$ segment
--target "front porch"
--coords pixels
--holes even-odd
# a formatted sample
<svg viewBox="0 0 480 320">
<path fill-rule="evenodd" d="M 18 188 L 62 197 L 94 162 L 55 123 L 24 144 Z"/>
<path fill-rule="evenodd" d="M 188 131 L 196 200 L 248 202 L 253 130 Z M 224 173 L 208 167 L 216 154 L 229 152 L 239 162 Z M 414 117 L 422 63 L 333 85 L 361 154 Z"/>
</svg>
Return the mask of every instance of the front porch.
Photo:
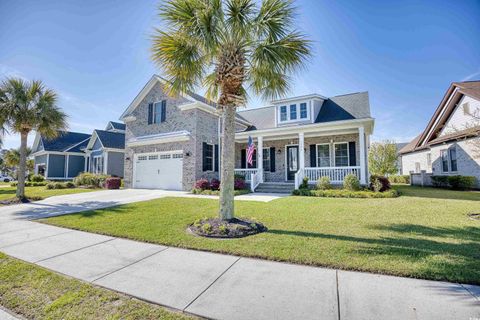
<svg viewBox="0 0 480 320">
<path fill-rule="evenodd" d="M 367 184 L 367 137 L 363 127 L 332 132 L 298 132 L 287 136 L 267 135 L 260 135 L 254 131 L 250 134 L 254 140 L 256 150 L 253 156 L 253 165 L 248 165 L 246 152 L 247 142 L 237 138 L 236 147 L 235 174 L 244 176 L 246 181 L 250 183 L 251 190 L 254 191 L 260 183 L 283 183 L 287 182 L 294 183 L 295 188 L 299 187 L 304 177 L 308 178 L 310 183 L 314 184 L 320 177 L 328 176 L 332 184 L 342 184 L 345 177 L 350 174 L 355 174 L 363 185 Z"/>
</svg>

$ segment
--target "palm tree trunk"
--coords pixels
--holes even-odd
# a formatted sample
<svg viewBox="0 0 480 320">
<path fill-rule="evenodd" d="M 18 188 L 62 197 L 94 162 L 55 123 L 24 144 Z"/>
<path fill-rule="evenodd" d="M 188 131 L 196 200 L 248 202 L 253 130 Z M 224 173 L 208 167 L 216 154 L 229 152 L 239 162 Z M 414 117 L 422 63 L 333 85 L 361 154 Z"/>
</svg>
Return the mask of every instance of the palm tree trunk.
<svg viewBox="0 0 480 320">
<path fill-rule="evenodd" d="M 18 181 L 16 193 L 16 197 L 22 200 L 25 196 L 25 187 L 26 165 L 27 142 L 28 132 L 21 132 L 20 156 L 19 167 L 17 175 Z"/>
<path fill-rule="evenodd" d="M 234 163 L 235 141 L 235 120 L 236 108 L 232 106 L 228 106 L 224 108 L 222 119 L 223 123 L 222 128 L 221 155 L 221 170 L 222 174 L 221 178 L 220 195 L 220 204 L 219 217 L 224 220 L 228 220 L 233 219 L 234 215 Z"/>
</svg>

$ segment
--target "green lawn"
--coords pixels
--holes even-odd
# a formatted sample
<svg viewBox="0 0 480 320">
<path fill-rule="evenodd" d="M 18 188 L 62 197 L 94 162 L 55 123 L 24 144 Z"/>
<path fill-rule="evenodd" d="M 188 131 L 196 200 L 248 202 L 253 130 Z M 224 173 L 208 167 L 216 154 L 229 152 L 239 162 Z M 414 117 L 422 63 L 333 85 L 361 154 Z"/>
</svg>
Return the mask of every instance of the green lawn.
<svg viewBox="0 0 480 320">
<path fill-rule="evenodd" d="M 269 228 L 268 232 L 247 238 L 231 240 L 218 240 L 195 237 L 186 233 L 184 228 L 196 219 L 216 215 L 219 201 L 207 199 L 179 198 L 166 198 L 48 219 L 46 223 L 122 237 L 174 246 L 199 249 L 297 263 L 421 278 L 480 284 L 480 222 L 469 219 L 466 214 L 480 211 L 480 193 L 414 188 L 407 186 L 394 186 L 404 195 L 391 199 L 353 199 L 298 197 L 289 197 L 266 203 L 246 201 L 236 201 L 236 215 L 256 218 Z"/>
<path fill-rule="evenodd" d="M 36 187 L 25 187 L 27 197 L 41 198 L 42 199 L 53 196 L 60 195 L 71 194 L 85 192 L 96 191 L 92 189 L 73 188 L 71 189 L 55 189 L 49 190 L 44 186 L 40 186 Z M 16 187 L 0 187 L 0 201 L 9 199 L 15 197 L 16 191 Z"/>
<path fill-rule="evenodd" d="M 127 297 L 127 296 L 62 276 L 34 265 L 12 258 L 0 253 L 0 305 L 12 311 L 29 319 L 138 319 L 192 319 L 181 314 L 168 311 L 162 307 Z"/>
</svg>

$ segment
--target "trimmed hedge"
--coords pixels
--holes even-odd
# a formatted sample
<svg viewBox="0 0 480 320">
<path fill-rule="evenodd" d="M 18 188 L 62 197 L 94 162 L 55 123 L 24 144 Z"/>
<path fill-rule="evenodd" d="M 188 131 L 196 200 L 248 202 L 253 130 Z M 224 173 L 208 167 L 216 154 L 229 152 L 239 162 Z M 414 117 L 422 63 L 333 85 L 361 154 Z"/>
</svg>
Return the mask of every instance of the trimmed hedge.
<svg viewBox="0 0 480 320">
<path fill-rule="evenodd" d="M 49 183 L 47 181 L 39 182 L 32 182 L 26 181 L 25 184 L 26 187 L 32 187 L 41 186 L 45 186 Z M 15 187 L 19 184 L 16 182 L 14 182 L 10 184 L 12 187 Z"/>
<path fill-rule="evenodd" d="M 408 175 L 389 175 L 388 178 L 390 182 L 391 183 L 408 184 L 410 184 L 410 176 Z"/>
<path fill-rule="evenodd" d="M 449 176 L 442 176 L 439 175 L 431 177 L 433 187 L 446 188 L 450 188 L 454 190 L 469 190 L 474 188 L 476 183 L 476 178 L 472 176 L 463 176 L 459 175 Z"/>
<path fill-rule="evenodd" d="M 51 182 L 46 185 L 46 189 L 62 189 L 75 188 L 75 184 L 73 182 L 67 181 L 69 182 Z"/>
<path fill-rule="evenodd" d="M 292 194 L 296 196 L 326 197 L 337 198 L 394 198 L 399 196 L 399 193 L 395 190 L 392 189 L 384 192 L 375 192 L 368 190 L 354 191 L 343 189 L 319 190 L 298 189 L 293 191 Z"/>
<path fill-rule="evenodd" d="M 30 181 L 33 182 L 44 182 L 45 180 L 44 176 L 37 174 L 35 175 L 33 175 L 30 177 Z"/>
<path fill-rule="evenodd" d="M 73 181 L 75 185 L 80 186 L 82 186 L 92 188 L 103 188 L 106 180 L 106 179 L 110 177 L 108 175 L 96 174 L 85 172 L 84 172 L 75 177 Z"/>
<path fill-rule="evenodd" d="M 110 177 L 106 179 L 105 184 L 105 188 L 108 189 L 119 189 L 121 185 L 121 181 L 122 179 L 118 177 Z"/>
<path fill-rule="evenodd" d="M 220 193 L 220 191 L 218 190 L 214 190 L 206 189 L 208 190 L 196 189 L 195 188 L 191 190 L 193 194 L 204 195 L 214 195 L 218 196 Z M 241 189 L 239 190 L 234 190 L 234 196 L 236 196 L 250 193 L 251 192 L 247 189 Z"/>
</svg>

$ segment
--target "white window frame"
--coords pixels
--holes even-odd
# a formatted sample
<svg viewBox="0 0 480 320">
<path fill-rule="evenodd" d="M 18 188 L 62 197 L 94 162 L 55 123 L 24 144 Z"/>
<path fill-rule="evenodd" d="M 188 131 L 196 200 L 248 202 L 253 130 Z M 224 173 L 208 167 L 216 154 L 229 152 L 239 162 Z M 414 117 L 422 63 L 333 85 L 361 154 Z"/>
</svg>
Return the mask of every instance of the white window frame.
<svg viewBox="0 0 480 320">
<path fill-rule="evenodd" d="M 204 143 L 207 145 L 212 146 L 212 166 L 211 170 L 207 170 L 202 172 L 215 172 L 215 145 L 212 143 Z"/>
<path fill-rule="evenodd" d="M 332 151 L 331 144 L 329 143 L 319 143 L 321 144 L 316 144 L 316 155 L 315 153 L 316 161 L 316 167 L 323 168 L 327 168 L 332 166 Z M 329 166 L 327 167 L 321 166 L 318 164 L 320 164 L 319 160 L 318 151 L 319 146 L 325 146 L 323 145 L 327 145 L 329 149 Z"/>
<path fill-rule="evenodd" d="M 337 142 L 333 143 L 333 148 L 332 153 L 333 151 L 333 157 L 334 167 L 341 167 L 337 165 L 336 161 L 335 146 L 339 144 L 346 144 L 347 146 L 347 166 L 340 166 L 343 167 L 349 167 L 350 165 L 350 159 L 349 142 Z"/>
<path fill-rule="evenodd" d="M 310 121 L 311 119 L 311 109 L 309 105 L 310 101 L 306 100 L 308 101 L 301 101 L 293 103 L 283 104 L 279 106 L 278 107 L 278 123 L 292 123 L 297 122 Z M 306 118 L 301 118 L 300 105 L 302 104 L 304 103 L 306 104 L 307 116 Z M 290 107 L 294 105 L 295 105 L 296 115 L 296 119 L 291 120 L 290 113 Z M 286 107 L 287 113 L 287 119 L 282 121 L 281 116 L 281 109 L 282 107 Z"/>
<path fill-rule="evenodd" d="M 162 110 L 161 106 L 163 101 L 167 101 L 165 100 L 161 100 L 153 103 L 152 118 L 152 122 L 153 124 L 157 124 L 161 123 L 162 114 Z M 156 122 L 156 114 L 157 116 L 156 109 L 156 105 L 159 104 L 160 106 L 160 121 L 158 122 Z"/>
<path fill-rule="evenodd" d="M 98 174 L 103 174 L 104 172 L 104 159 L 103 155 L 102 155 L 93 156 L 92 164 L 93 170 L 93 172 L 91 173 Z M 102 158 L 102 167 L 100 171 L 96 169 L 98 169 L 99 157 L 100 158 Z"/>
<path fill-rule="evenodd" d="M 272 148 L 268 147 L 264 147 L 262 150 L 262 152 L 266 150 L 267 150 L 267 156 L 266 158 L 264 153 L 262 161 L 266 161 L 264 160 L 268 159 L 269 165 L 269 170 L 267 170 L 265 169 L 265 165 L 266 164 L 262 163 L 263 170 L 267 172 L 271 172 L 271 167 L 270 150 Z M 258 167 L 258 151 L 257 153 L 257 169 Z"/>
<path fill-rule="evenodd" d="M 443 149 L 441 150 L 440 151 L 441 169 L 442 173 L 449 173 L 450 171 L 450 161 L 449 150 L 447 149 Z M 447 167 L 447 171 L 444 170 L 443 161 L 443 152 L 447 153 L 446 154 Z"/>
<path fill-rule="evenodd" d="M 458 171 L 458 161 L 457 150 L 455 146 L 452 146 L 452 147 L 448 149 L 448 159 L 449 171 L 453 173 L 459 172 Z M 456 170 L 453 170 L 452 165 L 452 161 L 451 152 L 452 150 L 455 151 L 455 154 L 456 168 L 457 166 Z"/>
</svg>

